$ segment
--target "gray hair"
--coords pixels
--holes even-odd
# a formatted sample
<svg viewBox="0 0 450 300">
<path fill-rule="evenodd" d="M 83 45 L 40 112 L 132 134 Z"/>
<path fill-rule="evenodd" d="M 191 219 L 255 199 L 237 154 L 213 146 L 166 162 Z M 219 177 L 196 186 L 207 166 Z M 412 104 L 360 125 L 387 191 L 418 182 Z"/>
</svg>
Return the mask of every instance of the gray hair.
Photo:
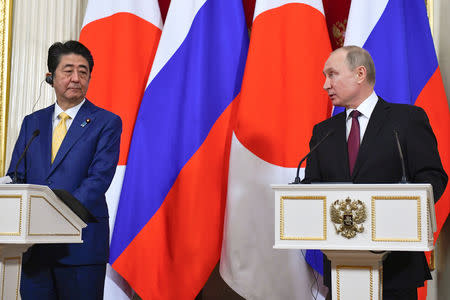
<svg viewBox="0 0 450 300">
<path fill-rule="evenodd" d="M 372 58 L 368 51 L 360 47 L 356 46 L 346 46 L 339 48 L 346 51 L 347 55 L 346 56 L 346 61 L 351 71 L 360 66 L 365 66 L 367 73 L 367 79 L 368 83 L 374 85 L 375 83 L 375 75 L 376 75 L 374 63 Z"/>
</svg>

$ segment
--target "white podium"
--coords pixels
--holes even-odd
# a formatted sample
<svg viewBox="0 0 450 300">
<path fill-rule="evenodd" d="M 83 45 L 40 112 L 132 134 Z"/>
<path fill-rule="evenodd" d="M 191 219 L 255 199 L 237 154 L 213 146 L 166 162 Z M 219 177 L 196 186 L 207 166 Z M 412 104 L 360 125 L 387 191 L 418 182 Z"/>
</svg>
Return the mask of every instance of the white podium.
<svg viewBox="0 0 450 300">
<path fill-rule="evenodd" d="M 39 243 L 82 243 L 81 235 L 82 229 L 87 226 L 76 214 L 59 199 L 55 195 L 47 186 L 24 184 L 0 184 L 0 210 L 1 214 L 0 223 L 0 300 L 20 299 L 20 282 L 22 255 L 32 244 Z"/>
<path fill-rule="evenodd" d="M 272 185 L 275 195 L 275 248 L 284 249 L 321 249 L 331 261 L 332 274 L 332 299 L 344 300 L 361 299 L 382 299 L 382 261 L 388 251 L 433 251 L 433 236 L 436 226 L 432 188 L 430 184 L 299 184 L 297 185 Z"/>
</svg>

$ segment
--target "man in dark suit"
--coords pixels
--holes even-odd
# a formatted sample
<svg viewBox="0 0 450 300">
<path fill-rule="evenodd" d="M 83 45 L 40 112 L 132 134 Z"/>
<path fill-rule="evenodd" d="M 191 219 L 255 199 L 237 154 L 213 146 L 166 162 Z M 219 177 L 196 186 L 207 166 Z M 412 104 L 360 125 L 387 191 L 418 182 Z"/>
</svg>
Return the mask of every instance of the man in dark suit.
<svg viewBox="0 0 450 300">
<path fill-rule="evenodd" d="M 323 72 L 325 76 L 324 88 L 328 93 L 333 105 L 346 107 L 345 111 L 316 125 L 309 146 L 314 146 L 328 133 L 332 132 L 308 159 L 304 182 L 342 182 L 365 183 L 399 183 L 402 177 L 402 167 L 394 132 L 397 132 L 404 155 L 407 177 L 412 183 L 430 183 L 433 187 L 434 198 L 436 202 L 444 191 L 448 178 L 443 169 L 437 148 L 437 142 L 425 112 L 419 107 L 408 105 L 388 103 L 374 93 L 375 77 L 375 67 L 369 53 L 364 49 L 354 46 L 346 46 L 333 52 L 325 64 Z M 417 299 L 417 287 L 422 286 L 425 280 L 432 279 L 423 252 L 390 252 L 383 264 L 383 299 Z M 324 282 L 330 288 L 330 261 L 324 260 Z"/>
<path fill-rule="evenodd" d="M 105 195 L 114 175 L 119 156 L 119 149 L 122 126 L 120 117 L 94 105 L 85 98 L 89 83 L 94 62 L 90 51 L 83 45 L 75 40 L 64 43 L 55 43 L 48 50 L 48 70 L 46 81 L 53 86 L 57 99 L 55 104 L 25 117 L 12 157 L 8 175 L 13 177 L 16 164 L 26 144 L 37 129 L 41 132 L 31 144 L 23 162 L 20 163 L 17 174 L 19 182 L 42 185 L 46 185 L 53 189 L 64 189 L 71 193 L 96 217 L 99 223 L 89 223 L 82 233 L 83 244 L 48 244 L 34 245 L 24 254 L 22 268 L 21 291 L 22 299 L 103 299 L 104 280 L 109 253 L 109 237 L 108 212 Z"/>
</svg>

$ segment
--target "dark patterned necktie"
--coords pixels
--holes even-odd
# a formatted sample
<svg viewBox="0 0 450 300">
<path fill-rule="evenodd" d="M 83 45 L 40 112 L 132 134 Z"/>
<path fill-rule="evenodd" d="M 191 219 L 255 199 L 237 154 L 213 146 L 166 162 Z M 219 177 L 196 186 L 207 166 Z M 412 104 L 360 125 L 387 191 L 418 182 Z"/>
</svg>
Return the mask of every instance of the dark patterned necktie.
<svg viewBox="0 0 450 300">
<path fill-rule="evenodd" d="M 359 111 L 355 110 L 350 113 L 350 117 L 352 118 L 352 123 L 348 139 L 348 155 L 349 159 L 350 175 L 352 175 L 354 167 L 358 153 L 360 145 L 360 127 L 359 123 L 358 118 L 361 114 Z"/>
</svg>

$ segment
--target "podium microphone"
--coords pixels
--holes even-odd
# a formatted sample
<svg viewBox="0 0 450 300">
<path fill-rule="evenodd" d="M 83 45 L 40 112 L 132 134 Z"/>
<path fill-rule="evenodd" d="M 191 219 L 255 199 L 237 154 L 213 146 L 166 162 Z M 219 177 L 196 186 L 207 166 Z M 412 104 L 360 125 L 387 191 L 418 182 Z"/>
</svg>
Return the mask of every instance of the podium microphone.
<svg viewBox="0 0 450 300">
<path fill-rule="evenodd" d="M 334 133 L 334 129 L 332 129 L 315 145 L 312 147 L 308 154 L 301 159 L 299 163 L 297 168 L 295 180 L 290 184 L 299 184 L 300 182 L 299 172 L 300 170 L 301 165 L 305 159 L 307 159 L 311 153 L 315 151 L 322 142 L 326 139 L 333 133 Z"/>
<path fill-rule="evenodd" d="M 28 149 L 35 137 L 37 137 L 40 133 L 39 129 L 36 129 L 33 133 L 25 148 L 18 161 L 15 167 L 14 173 L 14 177 L 12 183 L 18 183 L 17 180 L 17 175 L 18 167 L 20 163 L 24 157 Z"/>
<path fill-rule="evenodd" d="M 400 142 L 397 130 L 394 130 L 394 134 L 396 141 L 397 146 L 401 162 L 402 172 L 402 177 L 400 183 L 409 183 L 407 179 L 406 173 L 405 166 L 404 158 Z"/>
</svg>

